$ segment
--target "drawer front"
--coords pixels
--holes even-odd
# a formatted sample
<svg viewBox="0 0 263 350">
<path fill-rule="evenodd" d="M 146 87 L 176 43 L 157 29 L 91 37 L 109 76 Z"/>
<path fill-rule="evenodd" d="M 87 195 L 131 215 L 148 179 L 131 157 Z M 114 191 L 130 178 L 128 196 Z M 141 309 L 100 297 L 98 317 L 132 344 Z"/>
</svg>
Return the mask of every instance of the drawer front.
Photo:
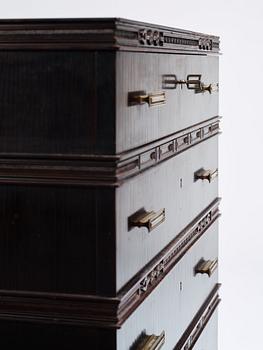
<svg viewBox="0 0 263 350">
<path fill-rule="evenodd" d="M 174 55 L 170 54 L 136 53 L 119 52 L 117 53 L 116 108 L 116 116 L 117 120 L 116 133 L 116 148 L 118 153 L 138 146 L 170 134 L 210 118 L 218 114 L 218 89 L 216 85 L 218 82 L 218 57 L 214 56 Z M 201 75 L 200 81 L 207 86 L 211 84 L 215 89 L 211 94 L 207 91 L 201 92 L 197 89 L 188 89 L 185 84 L 164 83 L 165 80 L 171 82 L 175 81 L 174 74 L 178 80 L 186 80 L 189 74 L 197 74 Z M 164 77 L 170 75 L 169 79 Z M 161 92 L 156 95 L 155 92 Z"/>
<path fill-rule="evenodd" d="M 152 293 L 130 317 L 117 332 L 117 337 L 118 349 L 137 349 L 135 344 L 138 344 L 145 335 L 160 335 L 164 330 L 165 334 L 165 342 L 161 349 L 164 350 L 170 350 L 174 348 L 181 336 L 187 328 L 213 289 L 217 282 L 218 275 L 216 269 L 210 277 L 205 274 L 195 274 L 194 270 L 199 261 L 203 258 L 212 260 L 217 258 L 218 248 L 218 228 L 216 222 L 207 231 L 175 267 L 171 272 Z"/>
<path fill-rule="evenodd" d="M 212 169 L 213 174 L 217 168 L 218 163 L 217 148 L 217 137 L 213 137 L 181 154 L 129 180 L 116 190 L 116 212 L 118 213 L 116 225 L 117 235 L 117 291 L 163 248 L 205 208 L 218 196 L 218 180 L 216 176 L 210 181 L 195 178 L 196 173 L 201 169 Z M 144 213 L 149 213 L 150 217 L 143 218 L 146 222 L 138 222 Z M 136 259 L 133 257 L 136 251 Z"/>
<path fill-rule="evenodd" d="M 193 349 L 194 350 L 217 350 L 218 348 L 218 313 L 216 310 L 215 312 L 209 321 L 202 333 L 200 337 L 197 341 Z"/>
</svg>

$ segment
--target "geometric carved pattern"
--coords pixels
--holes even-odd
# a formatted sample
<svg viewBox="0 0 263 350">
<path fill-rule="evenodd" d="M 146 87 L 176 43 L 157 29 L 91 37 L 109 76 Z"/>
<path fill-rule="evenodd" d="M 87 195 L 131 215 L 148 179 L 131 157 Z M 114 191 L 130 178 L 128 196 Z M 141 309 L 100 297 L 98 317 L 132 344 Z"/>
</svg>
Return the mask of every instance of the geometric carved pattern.
<svg viewBox="0 0 263 350">
<path fill-rule="evenodd" d="M 120 180 L 133 176 L 163 161 L 171 158 L 197 144 L 219 133 L 219 118 L 217 117 L 209 122 L 198 125 L 194 128 L 193 127 L 185 129 L 184 133 L 175 133 L 173 138 L 171 135 L 168 139 L 164 139 L 153 147 L 149 146 L 144 152 L 137 154 L 129 159 L 129 161 L 120 159 L 118 166 L 117 175 Z"/>
<path fill-rule="evenodd" d="M 138 32 L 138 39 L 139 43 L 143 45 L 154 46 L 165 46 L 164 44 L 179 46 L 190 46 L 196 49 L 210 51 L 213 49 L 213 40 L 206 37 L 201 37 L 198 39 L 189 38 L 172 36 L 173 35 L 164 35 L 164 32 L 156 30 L 150 29 L 140 29 Z M 219 46 L 214 45 L 214 47 L 219 48 Z"/>
<path fill-rule="evenodd" d="M 164 38 L 164 42 L 169 44 L 184 45 L 194 46 L 198 46 L 198 40 L 193 39 L 183 38 L 169 36 L 165 36 Z"/>
<path fill-rule="evenodd" d="M 221 300 L 220 299 L 217 293 L 218 289 L 220 288 L 220 284 L 217 284 L 212 291 L 205 302 L 199 310 L 190 324 L 174 348 L 174 350 L 189 350 L 193 349 L 197 341 L 214 312 Z"/>
</svg>

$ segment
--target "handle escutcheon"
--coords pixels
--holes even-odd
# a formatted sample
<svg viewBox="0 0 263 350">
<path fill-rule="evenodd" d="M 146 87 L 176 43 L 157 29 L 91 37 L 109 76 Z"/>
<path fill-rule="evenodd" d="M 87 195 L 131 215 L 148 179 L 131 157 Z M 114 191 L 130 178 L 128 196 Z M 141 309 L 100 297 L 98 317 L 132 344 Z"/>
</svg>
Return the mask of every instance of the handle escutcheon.
<svg viewBox="0 0 263 350">
<path fill-rule="evenodd" d="M 198 170 L 195 174 L 195 180 L 207 180 L 210 184 L 218 175 L 218 169 L 214 170 L 206 170 L 202 168 L 203 169 Z"/>
<path fill-rule="evenodd" d="M 206 260 L 202 259 L 197 265 L 195 268 L 195 274 L 199 274 L 197 273 L 203 274 L 207 274 L 210 278 L 213 273 L 214 273 L 218 266 L 218 259 L 212 260 Z"/>
<path fill-rule="evenodd" d="M 145 212 L 138 214 L 139 215 L 130 219 L 130 224 L 131 226 L 140 227 L 146 227 L 150 233 L 150 231 L 151 231 L 162 223 L 165 219 L 165 210 L 164 208 L 156 212 L 152 211 L 148 212 Z"/>
<path fill-rule="evenodd" d="M 166 97 L 165 92 L 159 92 L 151 93 L 147 94 L 146 91 L 137 91 L 135 92 L 130 92 L 128 95 L 128 105 L 131 106 L 138 105 L 142 105 L 146 103 L 151 107 L 163 105 L 166 103 Z"/>
<path fill-rule="evenodd" d="M 146 335 L 142 342 L 140 343 L 138 347 L 136 347 L 136 350 L 157 350 L 161 349 L 161 348 L 165 342 L 165 332 L 163 331 L 159 336 L 153 335 L 149 335 L 151 336 Z"/>
</svg>

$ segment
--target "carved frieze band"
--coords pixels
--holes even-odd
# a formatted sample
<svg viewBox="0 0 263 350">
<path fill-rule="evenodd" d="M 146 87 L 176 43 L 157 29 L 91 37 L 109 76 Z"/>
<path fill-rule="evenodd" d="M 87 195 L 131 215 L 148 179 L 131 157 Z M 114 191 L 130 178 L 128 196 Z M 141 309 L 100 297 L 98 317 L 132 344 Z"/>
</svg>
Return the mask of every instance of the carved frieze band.
<svg viewBox="0 0 263 350">
<path fill-rule="evenodd" d="M 216 41 L 211 38 L 199 36 L 196 35 L 192 37 L 181 36 L 174 34 L 172 34 L 166 31 L 160 31 L 155 29 L 147 28 L 139 29 L 138 34 L 138 40 L 141 45 L 162 47 L 173 46 L 182 47 L 189 46 L 190 49 L 196 49 L 208 51 L 213 51 L 211 50 L 219 51 L 219 44 L 218 37 Z"/>
<path fill-rule="evenodd" d="M 205 232 L 208 228 L 220 215 L 218 207 L 220 200 L 218 197 L 179 234 L 143 269 L 136 274 L 133 279 L 124 286 L 118 293 L 116 297 L 102 297 L 94 295 L 65 294 L 53 293 L 0 290 L 0 319 L 20 320 L 27 321 L 55 323 L 82 325 L 92 325 L 105 328 L 120 328 L 124 322 L 152 292 L 192 246 Z"/>
<path fill-rule="evenodd" d="M 120 160 L 118 163 L 117 176 L 119 181 L 143 171 L 163 161 L 171 158 L 197 144 L 219 133 L 220 132 L 219 125 L 219 116 L 208 121 L 187 129 L 182 132 L 173 134 L 174 135 L 160 141 L 153 146 L 149 145 L 145 150 L 131 157 L 125 157 L 129 159 Z"/>
<path fill-rule="evenodd" d="M 213 43 L 212 39 L 200 37 L 199 39 L 179 37 L 174 36 L 170 35 L 165 35 L 164 32 L 155 30 L 147 29 L 140 29 L 138 32 L 138 37 L 139 43 L 143 45 L 154 46 L 162 46 L 160 47 L 166 46 L 166 44 L 170 45 L 183 46 L 189 46 L 193 48 L 196 48 L 200 50 L 212 51 L 214 48 L 218 49 L 219 47 L 218 43 Z"/>
<path fill-rule="evenodd" d="M 220 118 L 218 116 L 158 140 L 134 150 L 129 151 L 122 154 L 113 155 L 73 156 L 67 158 L 53 155 L 42 155 L 37 160 L 29 155 L 24 158 L 18 155 L 13 157 L 1 155 L 0 164 L 0 183 L 28 183 L 66 185 L 109 186 L 119 186 L 123 181 L 165 161 L 209 138 L 216 135 L 220 132 L 219 125 Z"/>
<path fill-rule="evenodd" d="M 202 333 L 213 314 L 221 300 L 220 299 L 217 293 L 219 288 L 220 288 L 220 284 L 217 284 L 212 291 L 205 302 L 199 310 L 190 324 L 174 348 L 174 350 L 189 350 L 193 349 L 195 344 Z"/>
<path fill-rule="evenodd" d="M 145 50 L 150 51 L 154 50 L 163 51 L 190 51 L 201 52 L 205 51 L 206 53 L 219 51 L 219 37 L 208 35 L 155 25 L 139 22 L 119 19 L 99 20 L 69 20 L 32 20 L 5 20 L 0 21 L 0 48 L 9 49 L 15 49 L 19 48 L 28 49 L 72 49 L 80 48 L 89 50 L 100 49 L 106 49 L 117 50 L 122 48 L 134 50 Z"/>
</svg>

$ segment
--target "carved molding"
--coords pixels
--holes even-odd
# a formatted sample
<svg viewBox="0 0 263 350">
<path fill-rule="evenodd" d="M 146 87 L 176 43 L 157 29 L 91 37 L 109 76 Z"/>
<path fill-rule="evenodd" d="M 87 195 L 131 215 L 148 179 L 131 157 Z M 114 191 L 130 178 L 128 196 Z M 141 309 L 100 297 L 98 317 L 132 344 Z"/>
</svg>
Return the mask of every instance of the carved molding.
<svg viewBox="0 0 263 350">
<path fill-rule="evenodd" d="M 217 293 L 221 285 L 217 284 L 212 291 L 205 302 L 199 310 L 190 324 L 174 348 L 174 350 L 189 350 L 193 349 L 198 339 L 202 333 L 213 314 L 221 300 L 220 299 Z"/>
<path fill-rule="evenodd" d="M 28 183 L 66 185 L 107 186 L 120 186 L 123 181 L 165 161 L 194 146 L 220 133 L 219 124 L 220 118 L 217 116 L 206 121 L 190 127 L 141 147 L 135 150 L 131 150 L 123 154 L 111 155 L 106 156 L 102 155 L 61 157 L 54 155 L 36 155 L 40 158 L 36 159 L 30 154 L 23 156 L 17 154 L 11 155 L 0 154 L 0 183 L 13 183 L 26 184 Z"/>
<path fill-rule="evenodd" d="M 43 323 L 56 323 L 80 325 L 88 325 L 106 328 L 120 328 L 125 321 L 151 293 L 174 267 L 193 245 L 206 231 L 220 215 L 218 207 L 220 200 L 218 197 L 182 231 L 154 258 L 125 285 L 118 293 L 115 297 L 102 297 L 94 295 L 90 295 L 68 294 L 20 291 L 0 290 L 0 319 L 31 321 Z"/>
<path fill-rule="evenodd" d="M 45 50 L 50 49 L 54 50 L 67 49 L 72 50 L 77 49 L 94 50 L 126 50 L 153 51 L 172 52 L 176 51 L 180 52 L 187 51 L 201 52 L 206 51 L 206 53 L 219 51 L 219 37 L 183 30 L 140 22 L 117 18 L 95 19 L 52 19 L 0 20 L 0 48 L 12 50 L 15 49 L 32 49 Z"/>
<path fill-rule="evenodd" d="M 165 41 L 164 40 L 164 33 L 156 30 L 146 29 L 140 29 L 138 32 L 138 39 L 140 43 L 141 44 L 146 45 L 163 46 Z"/>
</svg>

